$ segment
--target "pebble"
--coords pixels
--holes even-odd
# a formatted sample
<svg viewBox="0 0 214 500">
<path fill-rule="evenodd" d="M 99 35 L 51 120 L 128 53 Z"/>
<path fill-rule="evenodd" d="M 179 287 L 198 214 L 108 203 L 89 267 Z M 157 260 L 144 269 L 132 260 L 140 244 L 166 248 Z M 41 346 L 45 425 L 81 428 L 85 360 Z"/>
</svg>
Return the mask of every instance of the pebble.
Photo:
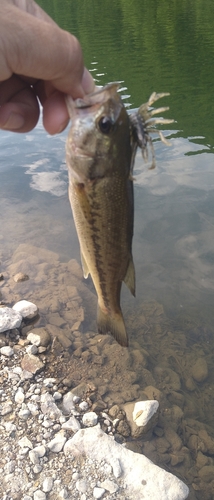
<svg viewBox="0 0 214 500">
<path fill-rule="evenodd" d="M 72 430 L 73 432 L 77 432 L 81 427 L 79 422 L 73 415 L 69 420 L 62 424 L 62 428 L 66 430 Z"/>
<path fill-rule="evenodd" d="M 87 411 L 87 410 L 89 406 L 87 402 L 85 401 L 84 401 L 79 404 L 79 408 L 83 411 Z"/>
<path fill-rule="evenodd" d="M 21 448 L 23 448 L 28 447 L 26 448 L 32 449 L 33 447 L 32 442 L 25 436 L 19 440 L 18 443 Z"/>
<path fill-rule="evenodd" d="M 101 482 L 100 486 L 106 490 L 110 492 L 109 493 L 113 494 L 114 493 L 117 491 L 118 491 L 119 487 L 116 483 L 108 479 L 104 480 L 106 481 Z"/>
<path fill-rule="evenodd" d="M 16 283 L 25 281 L 29 280 L 29 276 L 27 274 L 20 272 L 16 274 L 16 276 L 15 274 L 13 278 Z"/>
<path fill-rule="evenodd" d="M 83 425 L 87 426 L 85 427 L 95 426 L 97 424 L 98 418 L 97 414 L 94 412 L 89 412 L 84 414 L 82 419 Z"/>
<path fill-rule="evenodd" d="M 26 351 L 28 354 L 32 354 L 34 355 L 38 353 L 38 349 L 36 345 L 30 345 L 26 347 Z"/>
<path fill-rule="evenodd" d="M 158 411 L 159 405 L 158 401 L 154 400 L 149 400 L 147 401 L 142 401 L 136 402 L 134 407 L 133 414 L 133 419 L 137 426 L 145 426 L 155 413 Z"/>
<path fill-rule="evenodd" d="M 9 346 L 4 346 L 0 348 L 0 353 L 5 356 L 8 357 L 10 357 L 14 355 L 14 350 Z"/>
<path fill-rule="evenodd" d="M 44 367 L 44 365 L 42 361 L 39 358 L 32 354 L 25 354 L 21 361 L 21 365 L 22 369 L 27 371 L 35 375 L 36 374 L 40 372 Z"/>
<path fill-rule="evenodd" d="M 33 499 L 36 500 L 46 500 L 46 496 L 45 492 L 44 492 L 41 490 L 36 490 L 34 493 Z"/>
<path fill-rule="evenodd" d="M 104 496 L 105 490 L 104 488 L 95 487 L 93 490 L 93 496 L 95 499 L 99 499 L 102 498 L 103 494 Z"/>
<path fill-rule="evenodd" d="M 67 440 L 67 439 L 64 434 L 64 431 L 60 431 L 60 432 L 55 435 L 55 436 L 47 445 L 51 452 L 58 453 L 63 450 L 64 445 Z"/>
<path fill-rule="evenodd" d="M 23 402 L 25 398 L 25 396 L 22 388 L 20 386 L 15 395 L 15 399 L 14 397 L 16 403 L 20 404 L 23 403 Z"/>
<path fill-rule="evenodd" d="M 52 477 L 48 477 L 43 481 L 43 485 L 42 487 L 44 492 L 50 492 L 52 490 L 54 482 Z"/>
<path fill-rule="evenodd" d="M 76 485 L 76 487 L 79 492 L 86 493 L 88 488 L 88 484 L 87 484 L 86 480 L 82 479 L 78 479 L 80 480 L 77 480 Z"/>
</svg>

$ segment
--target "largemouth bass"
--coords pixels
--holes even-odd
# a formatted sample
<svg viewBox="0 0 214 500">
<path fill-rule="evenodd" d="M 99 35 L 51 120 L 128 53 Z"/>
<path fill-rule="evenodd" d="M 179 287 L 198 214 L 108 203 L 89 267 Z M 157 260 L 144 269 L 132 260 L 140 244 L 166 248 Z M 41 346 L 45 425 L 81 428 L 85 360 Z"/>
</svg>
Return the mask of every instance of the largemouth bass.
<svg viewBox="0 0 214 500">
<path fill-rule="evenodd" d="M 159 98 L 169 94 L 153 94 L 148 102 L 140 107 L 138 111 L 129 116 L 118 93 L 119 84 L 112 83 L 83 98 L 74 101 L 67 96 L 67 104 L 72 123 L 68 136 L 66 146 L 66 158 L 69 175 L 69 196 L 80 246 L 81 258 L 84 277 L 91 275 L 98 297 L 97 324 L 99 333 L 111 333 L 120 345 L 128 347 L 128 338 L 120 305 L 120 293 L 123 280 L 133 295 L 135 295 L 135 273 L 132 254 L 133 220 L 133 166 L 137 148 L 139 145 L 145 158 L 147 151 L 147 143 L 153 148 L 148 130 L 154 131 L 153 125 L 157 123 L 170 123 L 174 120 L 152 119 L 158 110 L 149 111 L 149 106 Z M 163 111 L 169 108 L 159 108 Z M 152 165 L 154 167 L 154 153 Z M 161 139 L 166 141 L 161 134 Z"/>
</svg>

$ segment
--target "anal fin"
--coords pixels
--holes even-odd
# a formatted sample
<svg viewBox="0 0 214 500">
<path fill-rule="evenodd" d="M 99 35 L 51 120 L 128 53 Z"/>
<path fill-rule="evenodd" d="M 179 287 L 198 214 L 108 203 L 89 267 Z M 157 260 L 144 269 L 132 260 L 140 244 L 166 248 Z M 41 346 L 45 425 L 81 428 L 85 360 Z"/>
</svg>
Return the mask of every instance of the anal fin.
<svg viewBox="0 0 214 500">
<path fill-rule="evenodd" d="M 135 297 L 135 270 L 132 256 L 131 255 L 129 262 L 127 270 L 126 275 L 123 281 L 124 281 L 126 285 L 129 289 L 133 296 Z"/>
</svg>

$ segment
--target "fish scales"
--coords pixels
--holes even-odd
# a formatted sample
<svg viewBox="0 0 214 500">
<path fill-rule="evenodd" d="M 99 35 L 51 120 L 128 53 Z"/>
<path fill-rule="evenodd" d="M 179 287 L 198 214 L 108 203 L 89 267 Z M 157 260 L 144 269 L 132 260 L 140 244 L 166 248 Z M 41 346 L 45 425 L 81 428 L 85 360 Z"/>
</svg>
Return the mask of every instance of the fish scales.
<svg viewBox="0 0 214 500">
<path fill-rule="evenodd" d="M 132 255 L 133 217 L 134 210 L 133 195 L 133 181 L 132 172 L 137 146 L 141 147 L 144 157 L 147 143 L 152 143 L 148 131 L 150 114 L 147 106 L 165 94 L 153 94 L 148 102 L 140 107 L 136 115 L 128 115 L 117 91 L 119 86 L 116 82 L 106 86 L 93 93 L 75 101 L 67 96 L 67 104 L 72 123 L 68 136 L 66 146 L 66 158 L 69 175 L 69 197 L 79 241 L 83 271 L 85 279 L 91 274 L 98 298 L 97 324 L 99 333 L 111 333 L 121 346 L 128 346 L 128 338 L 120 305 L 120 293 L 123 280 L 135 296 L 135 273 Z M 154 127 L 154 118 L 151 123 Z"/>
</svg>

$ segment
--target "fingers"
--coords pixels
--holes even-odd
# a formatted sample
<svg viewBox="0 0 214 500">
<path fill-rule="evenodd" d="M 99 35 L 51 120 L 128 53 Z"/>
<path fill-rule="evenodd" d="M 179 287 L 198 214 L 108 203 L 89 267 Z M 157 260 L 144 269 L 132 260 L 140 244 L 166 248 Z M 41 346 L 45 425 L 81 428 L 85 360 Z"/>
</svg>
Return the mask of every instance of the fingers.
<svg viewBox="0 0 214 500">
<path fill-rule="evenodd" d="M 13 75 L 10 79 L 0 84 L 0 128 L 12 131 L 21 132 L 27 132 L 36 126 L 39 116 L 39 107 L 37 98 L 32 88 L 24 81 Z"/>
</svg>

